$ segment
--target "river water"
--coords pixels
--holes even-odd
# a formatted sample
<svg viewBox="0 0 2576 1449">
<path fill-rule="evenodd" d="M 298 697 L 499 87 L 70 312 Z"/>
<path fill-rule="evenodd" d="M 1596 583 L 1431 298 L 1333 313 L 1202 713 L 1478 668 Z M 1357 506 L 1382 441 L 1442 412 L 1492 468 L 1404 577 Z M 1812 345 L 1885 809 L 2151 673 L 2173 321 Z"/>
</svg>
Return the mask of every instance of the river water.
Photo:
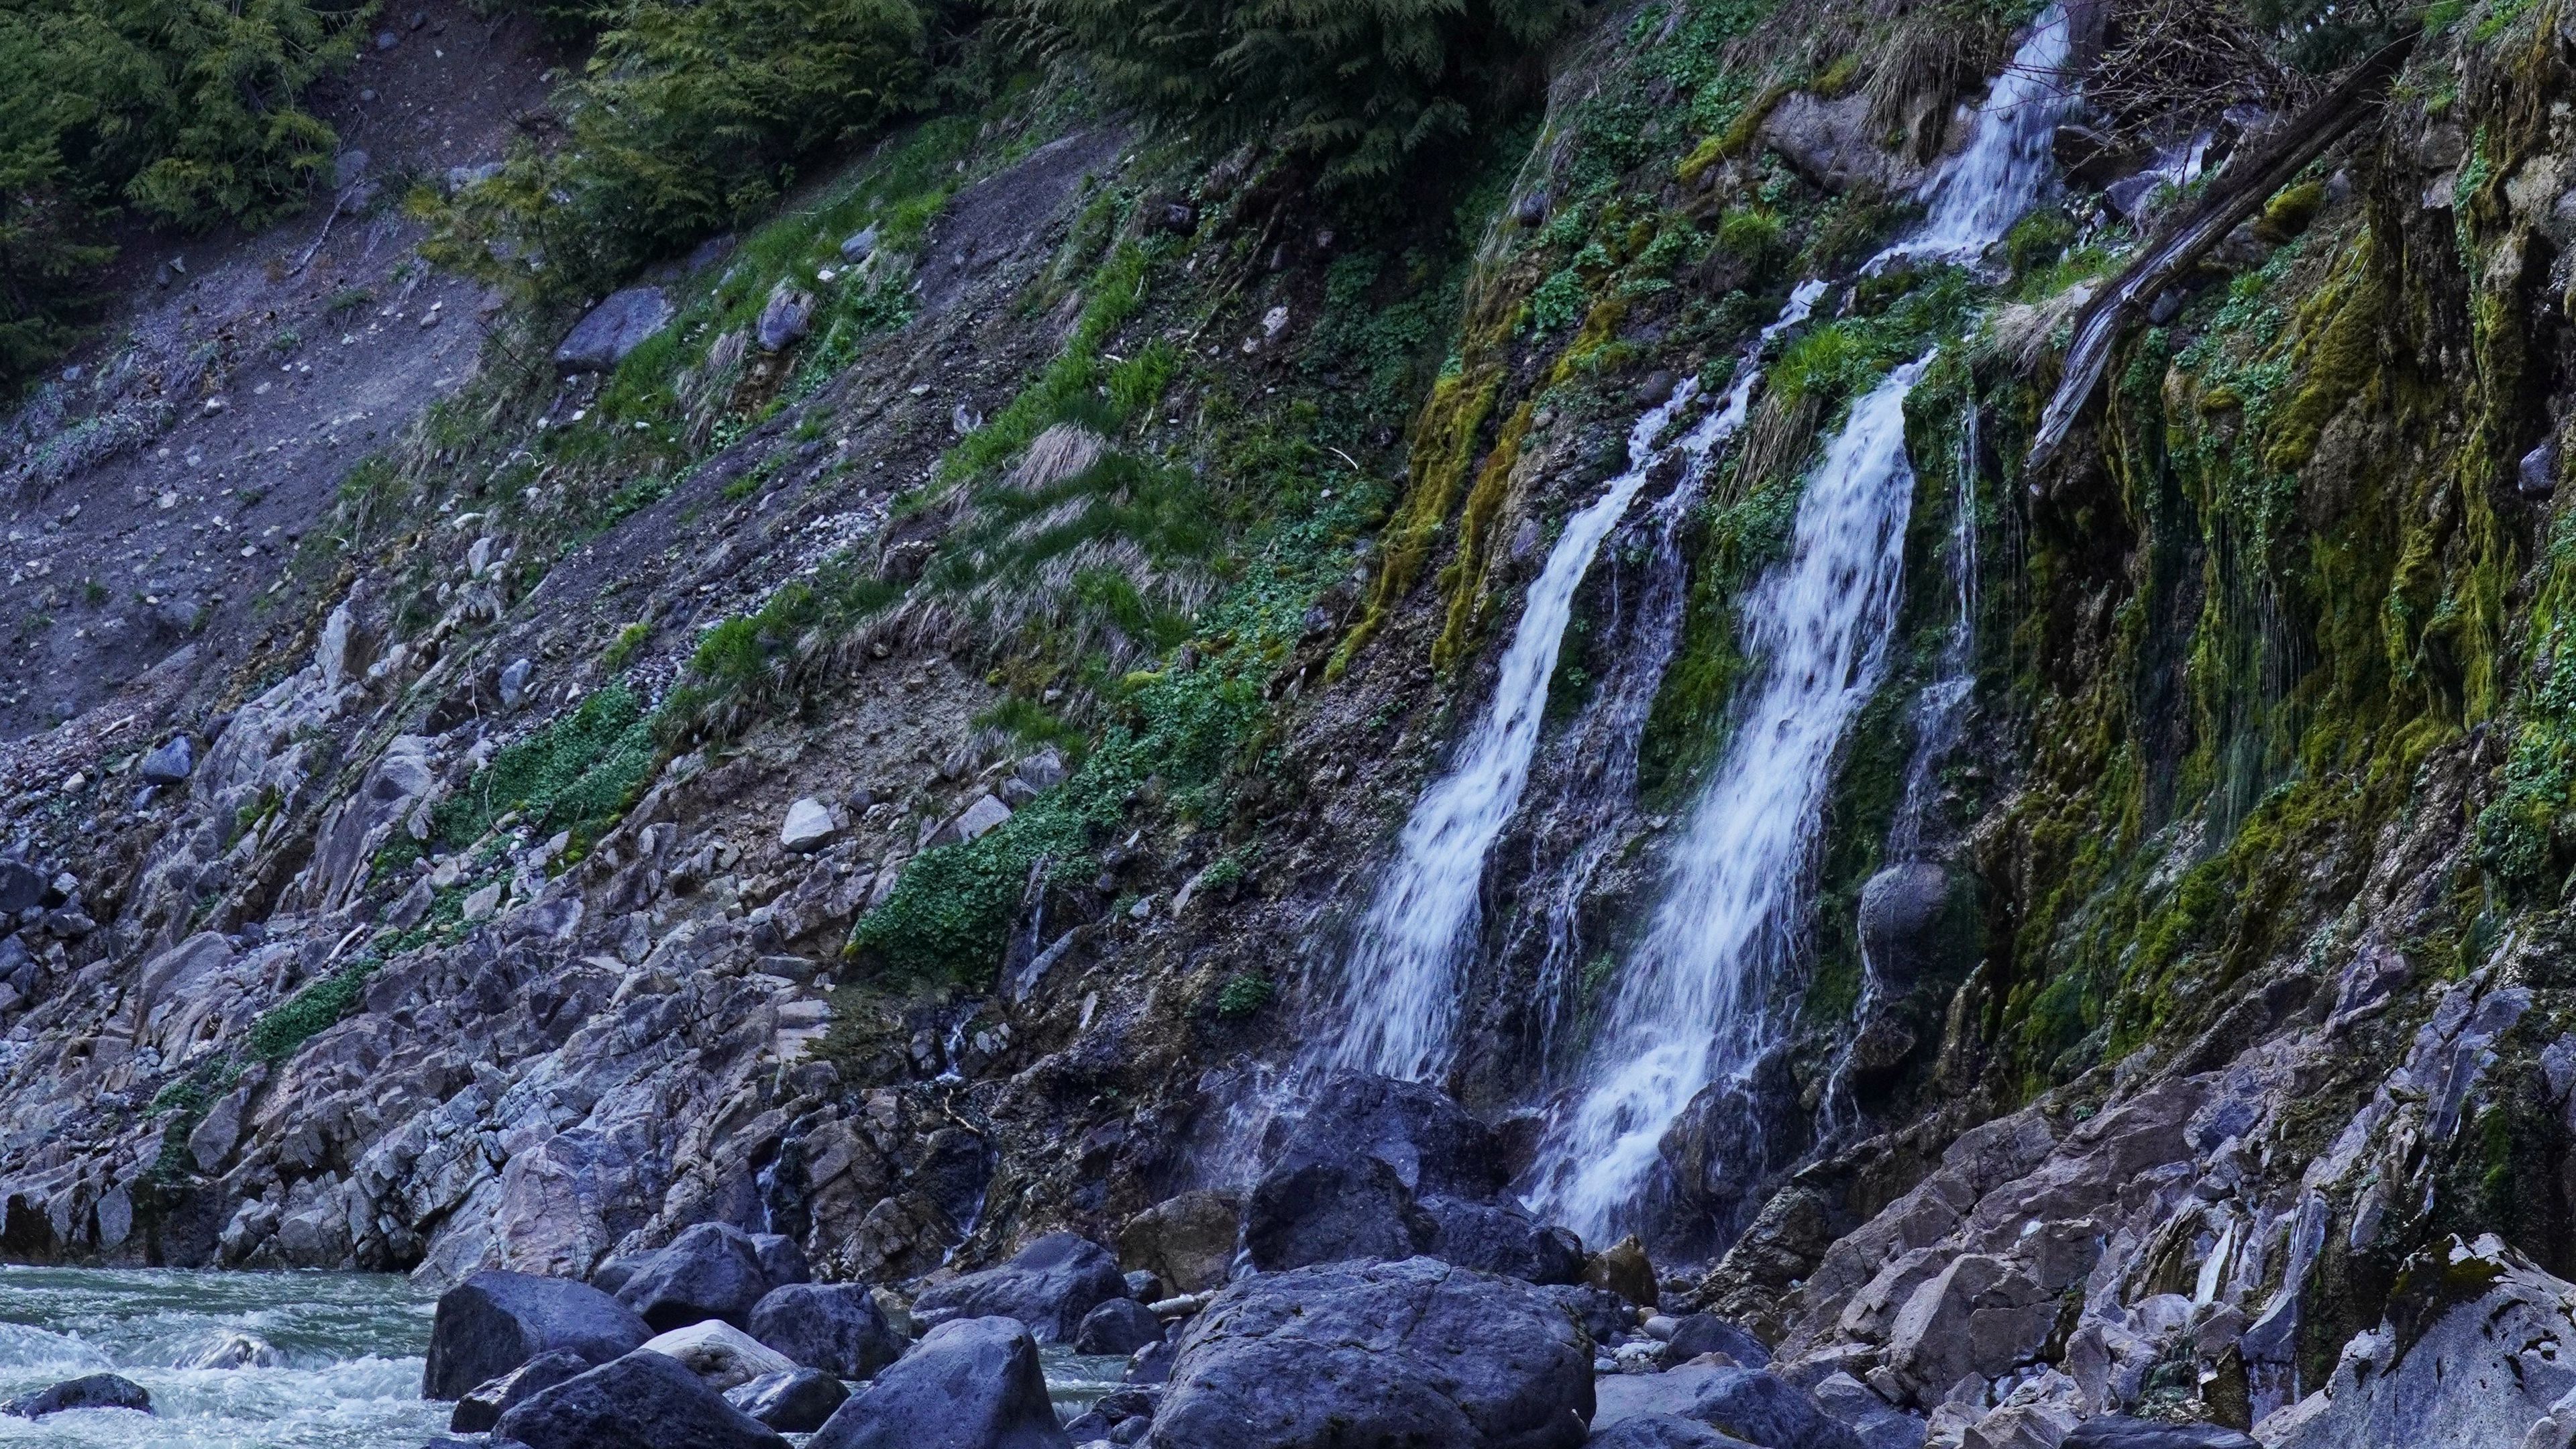
<svg viewBox="0 0 2576 1449">
<path fill-rule="evenodd" d="M 71 1411 L 32 1421 L 0 1415 L 0 1445 L 84 1449 L 413 1449 L 443 1431 L 452 1406 L 418 1397 L 436 1294 L 395 1274 L 79 1269 L 0 1266 L 0 1400 L 86 1374 L 112 1370 L 149 1390 L 154 1416 L 114 1410 Z M 1044 1367 L 1060 1416 L 1069 1420 L 1118 1383 L 1125 1362 L 1047 1350 Z"/>
</svg>

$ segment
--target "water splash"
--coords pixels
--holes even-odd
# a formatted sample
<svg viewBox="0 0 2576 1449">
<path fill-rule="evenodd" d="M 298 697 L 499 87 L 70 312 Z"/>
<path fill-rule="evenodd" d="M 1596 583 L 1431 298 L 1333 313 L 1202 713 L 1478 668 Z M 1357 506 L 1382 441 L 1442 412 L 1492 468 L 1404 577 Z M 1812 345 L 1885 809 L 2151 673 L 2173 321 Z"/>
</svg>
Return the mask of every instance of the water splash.
<svg viewBox="0 0 2576 1449">
<path fill-rule="evenodd" d="M 1554 1121 L 1531 1187 L 1535 1207 L 1595 1240 L 1636 1225 L 1639 1188 L 1658 1167 L 1664 1133 L 1712 1084 L 1749 1096 L 1749 1076 L 1781 1035 L 1789 1008 L 1779 989 L 1797 957 L 1817 827 L 1846 724 L 1878 687 L 1896 617 L 1914 478 L 1904 444 L 1904 402 L 1934 354 L 1926 352 L 1858 399 L 1802 495 L 1789 557 L 1746 597 L 1745 654 L 1761 662 L 1724 762 L 1708 783 L 1668 866 L 1660 905 L 1622 975 L 1591 1049 L 1592 1070 L 1576 1102 Z M 1900 259 L 1976 264 L 2053 182 L 2049 143 L 2062 109 L 2070 27 L 2055 6 L 2042 15 L 1979 111 L 1968 144 L 1925 185 L 1926 220 L 1867 265 L 1872 272 Z"/>
</svg>

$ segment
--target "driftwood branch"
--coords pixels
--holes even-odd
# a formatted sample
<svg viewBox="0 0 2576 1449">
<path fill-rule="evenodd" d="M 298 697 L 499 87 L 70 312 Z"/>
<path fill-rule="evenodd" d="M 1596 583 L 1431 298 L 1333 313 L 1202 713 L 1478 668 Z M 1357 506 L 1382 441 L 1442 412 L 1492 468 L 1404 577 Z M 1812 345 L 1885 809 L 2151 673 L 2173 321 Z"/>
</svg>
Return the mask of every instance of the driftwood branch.
<svg viewBox="0 0 2576 1449">
<path fill-rule="evenodd" d="M 2052 458 L 2099 385 L 2119 336 L 2153 297 L 2353 127 L 2379 90 L 2397 73 L 2412 45 L 2412 36 L 2382 48 L 2279 132 L 2267 151 L 2242 168 L 2230 166 L 2197 204 L 2159 240 L 2142 252 L 2080 315 L 2059 384 L 2049 400 L 2025 466 L 2032 473 Z"/>
</svg>

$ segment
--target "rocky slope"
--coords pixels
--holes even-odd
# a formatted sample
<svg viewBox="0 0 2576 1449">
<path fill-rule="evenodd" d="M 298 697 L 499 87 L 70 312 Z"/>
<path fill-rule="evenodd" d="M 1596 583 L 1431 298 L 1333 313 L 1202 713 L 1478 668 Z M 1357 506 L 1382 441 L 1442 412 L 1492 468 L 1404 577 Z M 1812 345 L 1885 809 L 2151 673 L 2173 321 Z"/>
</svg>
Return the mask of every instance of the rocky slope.
<svg viewBox="0 0 2576 1449">
<path fill-rule="evenodd" d="M 133 341 L 12 425 L 13 658 L 0 754 L 0 1251 L 15 1259 L 587 1275 L 707 1221 L 794 1238 L 818 1275 L 918 1290 L 1066 1228 L 1193 1292 L 1248 1264 L 1293 1271 L 1336 1256 L 1278 1213 L 1308 1091 L 1282 1091 L 1304 1044 L 1339 1030 L 1340 968 L 1406 812 L 1483 704 L 1545 546 L 1618 468 L 1634 416 L 1696 378 L 1713 398 L 1797 281 L 1837 281 L 1818 317 L 1775 345 L 1744 431 L 1665 532 L 1654 505 L 1698 477 L 1663 467 L 1579 590 L 1523 802 L 1488 857 L 1445 1088 L 1484 1119 L 1472 1193 L 1351 1149 L 1310 1199 L 1408 1224 L 1362 1256 L 1468 1256 L 1571 1093 L 1689 804 L 1726 751 L 1756 582 L 1788 546 L 1801 483 L 1855 401 L 1911 357 L 1903 590 L 1881 684 L 1840 744 L 1767 1049 L 1673 1123 L 1630 1213 L 1658 1272 L 1591 1242 L 1593 1279 L 1752 1328 L 1800 1388 L 1855 1382 L 1949 1443 L 2046 1444 L 2120 1410 L 2254 1428 L 2267 1444 L 2563 1442 L 2576 1105 L 2564 920 L 2571 723 L 2555 675 L 2569 551 L 2560 546 L 2575 34 L 2552 8 L 2437 8 L 2355 96 L 2251 26 L 2151 7 L 2080 8 L 2055 192 L 1974 267 L 1873 267 L 2032 17 L 1968 8 L 1659 6 L 1602 12 L 1559 54 L 1543 117 L 1484 143 L 1411 207 L 1322 206 L 1296 167 L 1098 115 L 1068 72 L 886 139 L 753 234 L 709 244 L 613 299 L 650 337 L 623 353 L 409 260 L 399 215 L 259 243 L 336 259 L 261 281 L 250 255 L 134 312 Z M 2304 137 L 2332 136 L 2135 295 L 2061 442 L 2031 451 L 2086 306 Z M 241 357 L 253 312 L 300 340 Z"/>
</svg>

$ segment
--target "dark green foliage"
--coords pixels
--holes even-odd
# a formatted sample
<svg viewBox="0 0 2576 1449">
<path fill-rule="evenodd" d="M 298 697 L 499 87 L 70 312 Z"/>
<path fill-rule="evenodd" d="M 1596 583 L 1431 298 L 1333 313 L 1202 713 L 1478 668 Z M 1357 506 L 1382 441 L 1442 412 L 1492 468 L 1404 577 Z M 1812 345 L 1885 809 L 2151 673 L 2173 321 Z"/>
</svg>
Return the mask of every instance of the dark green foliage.
<svg viewBox="0 0 2576 1449">
<path fill-rule="evenodd" d="M 252 1061 L 274 1064 L 292 1056 L 306 1041 L 340 1021 L 358 1007 L 366 983 L 382 963 L 364 956 L 303 988 L 287 1001 L 262 1014 L 249 1028 L 243 1040 L 243 1054 Z"/>
<path fill-rule="evenodd" d="M 1391 175 L 1428 144 L 1461 136 L 1485 115 L 1535 90 L 1540 50 L 1574 10 L 1565 0 L 1029 0 L 1035 19 L 1059 30 L 1086 55 L 1095 73 L 1119 96 L 1227 142 L 1257 140 L 1326 159 L 1326 176 L 1343 181 Z"/>
<path fill-rule="evenodd" d="M 793 180 L 795 165 L 822 147 L 874 128 L 918 101 L 925 83 L 923 15 L 906 0 L 705 0 L 697 5 L 633 0 L 613 11 L 584 75 L 561 95 L 572 143 L 548 154 L 523 146 L 498 176 L 470 189 L 439 213 L 438 259 L 526 282 L 540 265 L 547 286 L 566 294 L 596 293 L 620 282 L 643 262 L 707 233 L 740 223 L 769 207 Z"/>
<path fill-rule="evenodd" d="M 0 8 L 0 389 L 13 385 L 66 347 L 87 315 L 88 279 L 114 255 L 98 234 L 127 203 L 149 217 L 193 229 L 235 219 L 256 226 L 295 204 L 329 169 L 336 140 L 330 129 L 298 106 L 304 90 L 350 57 L 368 6 L 281 0 L 30 0 Z"/>
<path fill-rule="evenodd" d="M 1268 977 L 1254 973 L 1240 973 L 1227 979 L 1217 993 L 1216 1012 L 1221 1019 L 1239 1019 L 1256 1014 L 1276 996 L 1276 986 Z"/>
<path fill-rule="evenodd" d="M 652 722 L 633 693 L 620 682 L 592 693 L 575 711 L 502 750 L 459 791 L 441 802 L 432 812 L 432 841 L 453 849 L 473 843 L 504 813 L 517 811 L 530 828 L 544 834 L 570 829 L 587 837 L 620 814 L 659 759 Z"/>
</svg>

